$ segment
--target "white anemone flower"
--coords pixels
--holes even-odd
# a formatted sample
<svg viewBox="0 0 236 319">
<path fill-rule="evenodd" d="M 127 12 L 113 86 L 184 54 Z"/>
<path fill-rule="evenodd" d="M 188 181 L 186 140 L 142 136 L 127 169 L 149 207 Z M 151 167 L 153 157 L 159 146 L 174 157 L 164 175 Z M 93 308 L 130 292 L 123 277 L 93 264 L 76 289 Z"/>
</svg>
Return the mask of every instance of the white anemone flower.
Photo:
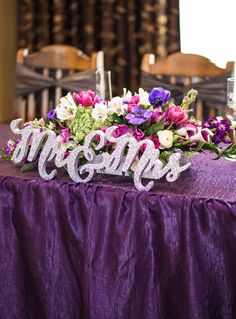
<svg viewBox="0 0 236 319">
<path fill-rule="evenodd" d="M 142 88 L 139 88 L 138 92 L 139 98 L 139 104 L 142 105 L 150 105 L 149 98 L 149 94 L 146 90 L 145 92 Z"/>
<path fill-rule="evenodd" d="M 173 144 L 173 132 L 168 130 L 165 130 L 161 131 L 157 132 L 157 133 L 159 140 L 160 144 L 160 148 L 171 148 Z"/>
<path fill-rule="evenodd" d="M 111 101 L 108 102 L 108 109 L 109 113 L 110 111 L 118 114 L 118 116 L 123 115 L 125 111 L 125 109 L 123 105 L 123 99 L 121 97 L 117 96 L 113 98 L 112 97 Z"/>
<path fill-rule="evenodd" d="M 107 119 L 108 115 L 108 108 L 106 103 L 104 102 L 99 102 L 101 103 L 96 103 L 92 111 L 91 116 L 96 120 L 100 120 L 105 121 Z"/>
</svg>

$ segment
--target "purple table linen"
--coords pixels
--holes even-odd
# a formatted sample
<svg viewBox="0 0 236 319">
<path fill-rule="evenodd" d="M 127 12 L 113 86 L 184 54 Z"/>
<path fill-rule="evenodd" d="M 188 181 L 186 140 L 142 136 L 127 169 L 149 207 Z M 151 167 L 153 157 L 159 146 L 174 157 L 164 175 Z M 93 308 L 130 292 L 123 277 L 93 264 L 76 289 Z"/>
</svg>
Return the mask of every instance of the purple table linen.
<svg viewBox="0 0 236 319">
<path fill-rule="evenodd" d="M 43 181 L 38 175 L 37 171 L 24 173 L 10 163 L 0 159 L 0 318 L 7 319 L 75 319 L 79 318 L 98 319 L 220 319 L 236 319 L 236 164 L 225 160 L 213 161 L 211 154 L 194 156 L 192 167 L 181 174 L 180 178 L 174 183 L 168 183 L 164 178 L 155 182 L 155 188 L 150 192 L 139 192 L 134 188 L 132 179 L 99 175 L 89 184 L 78 184 L 69 180 L 64 171 L 60 170 L 57 178 L 52 181 Z M 10 130 L 0 125 L 0 147 L 10 135 Z"/>
</svg>

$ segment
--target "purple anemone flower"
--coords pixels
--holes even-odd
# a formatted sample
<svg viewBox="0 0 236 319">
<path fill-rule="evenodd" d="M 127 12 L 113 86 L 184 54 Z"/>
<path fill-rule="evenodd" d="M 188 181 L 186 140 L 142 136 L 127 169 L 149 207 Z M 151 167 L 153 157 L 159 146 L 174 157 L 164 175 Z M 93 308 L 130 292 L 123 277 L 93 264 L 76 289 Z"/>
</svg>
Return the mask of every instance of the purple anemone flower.
<svg viewBox="0 0 236 319">
<path fill-rule="evenodd" d="M 170 92 L 167 90 L 162 89 L 164 88 L 158 87 L 160 88 L 155 88 L 150 92 L 149 96 L 149 100 L 150 104 L 156 107 L 161 107 L 169 101 L 170 97 Z"/>
<path fill-rule="evenodd" d="M 54 109 L 48 112 L 46 118 L 47 116 L 47 119 L 53 122 L 55 120 L 57 116 L 56 110 Z"/>
<path fill-rule="evenodd" d="M 125 118 L 127 119 L 130 124 L 135 125 L 135 126 L 140 125 L 144 123 L 149 119 L 151 118 L 152 114 L 152 112 L 145 110 L 138 106 L 134 106 L 131 111 L 132 113 L 127 114 Z"/>
</svg>

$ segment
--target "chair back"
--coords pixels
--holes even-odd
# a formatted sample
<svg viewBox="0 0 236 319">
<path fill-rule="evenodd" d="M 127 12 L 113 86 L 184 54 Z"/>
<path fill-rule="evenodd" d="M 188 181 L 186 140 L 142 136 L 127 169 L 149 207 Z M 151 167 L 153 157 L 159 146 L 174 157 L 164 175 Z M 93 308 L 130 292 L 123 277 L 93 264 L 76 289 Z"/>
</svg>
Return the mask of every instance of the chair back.
<svg viewBox="0 0 236 319">
<path fill-rule="evenodd" d="M 225 68 L 221 68 L 217 66 L 208 59 L 200 55 L 177 52 L 164 59 L 157 60 L 156 63 L 153 55 L 147 54 L 143 57 L 141 69 L 142 69 L 141 82 L 140 86 L 149 89 L 154 86 L 162 86 L 171 91 L 172 95 L 174 98 L 174 102 L 178 104 L 190 88 L 198 89 L 198 98 L 194 108 L 194 114 L 197 119 L 202 119 L 206 116 L 214 116 L 222 113 L 222 108 L 226 102 L 226 81 L 233 69 L 233 63 L 229 62 Z"/>
<path fill-rule="evenodd" d="M 94 52 L 90 57 L 86 55 L 80 50 L 74 47 L 66 45 L 58 45 L 56 44 L 43 47 L 38 52 L 27 54 L 27 50 L 19 50 L 17 54 L 16 83 L 16 100 L 15 107 L 17 115 L 27 120 L 31 120 L 37 117 L 45 117 L 48 111 L 53 108 L 59 103 L 60 97 L 70 91 L 76 91 L 84 89 L 95 89 L 95 70 L 99 67 L 99 63 L 103 65 L 103 52 Z"/>
</svg>

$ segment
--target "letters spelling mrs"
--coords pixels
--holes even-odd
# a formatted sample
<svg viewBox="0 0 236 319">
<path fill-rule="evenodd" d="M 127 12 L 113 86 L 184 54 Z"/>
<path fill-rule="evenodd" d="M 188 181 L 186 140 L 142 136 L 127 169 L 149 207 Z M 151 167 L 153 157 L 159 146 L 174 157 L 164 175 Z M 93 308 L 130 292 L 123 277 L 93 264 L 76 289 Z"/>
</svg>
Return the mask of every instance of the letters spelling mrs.
<svg viewBox="0 0 236 319">
<path fill-rule="evenodd" d="M 180 166 L 180 154 L 176 153 L 170 156 L 167 164 L 163 168 L 163 164 L 159 158 L 160 151 L 154 147 L 154 143 L 150 140 L 144 140 L 137 142 L 134 137 L 127 134 L 116 138 L 111 135 L 116 128 L 112 127 L 108 129 L 105 133 L 99 130 L 92 132 L 86 136 L 84 144 L 77 147 L 73 150 L 67 158 L 64 158 L 64 153 L 61 149 L 61 143 L 53 131 L 49 130 L 41 132 L 37 129 L 31 127 L 19 128 L 22 119 L 16 119 L 11 122 L 11 129 L 15 134 L 22 135 L 22 137 L 14 152 L 12 160 L 15 164 L 19 164 L 26 160 L 32 162 L 38 159 L 38 170 L 41 177 L 46 180 L 54 179 L 58 170 L 54 169 L 50 172 L 47 172 L 47 162 L 54 160 L 56 168 L 66 167 L 69 175 L 73 181 L 87 183 L 93 178 L 95 172 L 116 175 L 128 174 L 127 172 L 131 170 L 133 173 L 135 187 L 139 190 L 149 190 L 154 186 L 154 181 L 148 181 L 146 185 L 142 185 L 142 178 L 155 179 L 159 179 L 166 174 L 166 179 L 170 182 L 174 181 L 178 178 L 180 173 L 189 167 L 191 163 Z M 107 142 L 115 143 L 115 147 L 111 154 L 102 151 Z M 99 136 L 99 142 L 94 151 L 92 147 L 92 143 L 96 136 Z M 87 160 L 86 164 L 80 166 L 80 160 L 82 156 Z M 140 149 L 143 144 L 147 145 L 140 157 Z"/>
</svg>

